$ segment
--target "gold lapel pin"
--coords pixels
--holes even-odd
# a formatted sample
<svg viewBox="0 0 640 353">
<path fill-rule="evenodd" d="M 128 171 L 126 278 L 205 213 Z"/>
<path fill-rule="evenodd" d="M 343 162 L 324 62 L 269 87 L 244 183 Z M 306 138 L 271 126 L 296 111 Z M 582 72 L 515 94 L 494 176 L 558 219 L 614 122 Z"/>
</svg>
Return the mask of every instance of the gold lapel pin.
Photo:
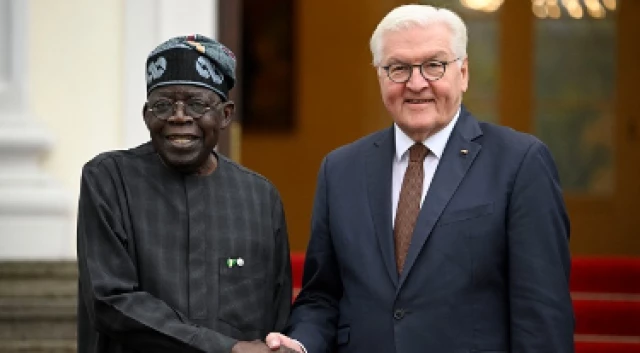
<svg viewBox="0 0 640 353">
<path fill-rule="evenodd" d="M 463 149 L 459 152 L 463 155 L 467 155 L 468 154 L 468 150 L 467 149 Z"/>
</svg>

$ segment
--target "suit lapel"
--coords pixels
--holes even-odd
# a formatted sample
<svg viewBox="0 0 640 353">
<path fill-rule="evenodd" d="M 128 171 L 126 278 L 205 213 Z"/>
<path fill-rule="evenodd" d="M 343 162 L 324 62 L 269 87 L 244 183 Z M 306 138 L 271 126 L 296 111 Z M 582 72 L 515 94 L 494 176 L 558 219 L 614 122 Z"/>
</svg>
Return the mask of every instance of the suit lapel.
<svg viewBox="0 0 640 353">
<path fill-rule="evenodd" d="M 392 166 L 395 147 L 394 145 L 393 128 L 389 128 L 381 134 L 381 138 L 376 141 L 367 152 L 366 159 L 366 178 L 367 184 L 369 205 L 375 229 L 375 233 L 384 263 L 391 280 L 397 287 L 398 283 L 398 278 L 395 261 L 392 224 L 391 219 L 391 198 Z"/>
<path fill-rule="evenodd" d="M 418 218 L 412 237 L 411 243 L 400 279 L 399 286 L 402 286 L 436 223 L 481 149 L 481 144 L 471 141 L 482 134 L 477 121 L 462 107 L 458 121 L 452 132 L 437 168 L 421 209 Z"/>
</svg>

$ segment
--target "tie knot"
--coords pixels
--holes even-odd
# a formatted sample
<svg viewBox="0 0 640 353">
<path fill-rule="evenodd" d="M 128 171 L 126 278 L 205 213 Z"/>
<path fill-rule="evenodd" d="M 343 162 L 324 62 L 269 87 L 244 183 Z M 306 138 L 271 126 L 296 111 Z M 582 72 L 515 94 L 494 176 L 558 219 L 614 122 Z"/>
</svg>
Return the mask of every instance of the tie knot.
<svg viewBox="0 0 640 353">
<path fill-rule="evenodd" d="M 414 145 L 410 147 L 409 152 L 409 156 L 410 162 L 423 162 L 425 158 L 429 151 L 429 149 L 421 143 L 415 143 Z"/>
</svg>

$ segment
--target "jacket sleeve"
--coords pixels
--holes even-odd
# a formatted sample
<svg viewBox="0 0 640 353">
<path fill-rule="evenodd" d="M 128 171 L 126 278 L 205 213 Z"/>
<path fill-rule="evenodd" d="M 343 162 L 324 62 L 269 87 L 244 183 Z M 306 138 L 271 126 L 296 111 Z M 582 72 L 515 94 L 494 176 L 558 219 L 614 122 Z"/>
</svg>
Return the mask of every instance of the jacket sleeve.
<svg viewBox="0 0 640 353">
<path fill-rule="evenodd" d="M 331 352 L 335 338 L 339 312 L 338 305 L 343 289 L 331 235 L 329 223 L 329 210 L 327 196 L 327 161 L 326 157 L 321 166 L 318 179 L 311 224 L 311 236 L 305 258 L 302 288 L 294 303 L 291 318 L 286 331 L 290 337 L 299 341 L 308 352 L 318 353 Z"/>
<path fill-rule="evenodd" d="M 569 241 L 570 228 L 555 164 L 546 146 L 536 139 L 525 155 L 515 179 L 512 193 L 509 201 L 507 225 L 508 237 L 510 322 L 511 341 L 511 352 L 525 353 L 542 352 L 568 353 L 573 351 L 574 318 L 569 288 L 570 262 Z"/>
<path fill-rule="evenodd" d="M 138 280 L 136 265 L 130 256 L 127 248 L 130 238 L 123 225 L 123 211 L 119 205 L 118 198 L 122 196 L 115 166 L 112 160 L 104 159 L 99 162 L 91 162 L 83 168 L 79 204 L 77 231 L 77 252 L 80 282 L 80 300 L 84 301 L 90 323 L 78 323 L 91 325 L 96 331 L 133 350 L 144 352 L 229 352 L 237 340 L 190 322 L 186 316 L 169 306 L 165 302 L 142 290 Z"/>
<path fill-rule="evenodd" d="M 275 288 L 272 303 L 273 312 L 272 327 L 271 332 L 281 332 L 284 328 L 290 314 L 292 297 L 292 280 L 290 252 L 286 222 L 283 206 L 280 198 L 276 193 L 276 202 L 273 208 L 273 222 L 277 225 L 274 231 L 275 241 L 275 253 L 274 270 Z"/>
</svg>

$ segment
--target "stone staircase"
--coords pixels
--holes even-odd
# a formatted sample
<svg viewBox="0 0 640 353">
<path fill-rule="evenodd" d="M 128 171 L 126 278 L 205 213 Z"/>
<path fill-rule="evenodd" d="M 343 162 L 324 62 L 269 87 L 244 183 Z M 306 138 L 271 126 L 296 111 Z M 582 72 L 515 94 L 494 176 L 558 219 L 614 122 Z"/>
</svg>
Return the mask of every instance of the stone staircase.
<svg viewBox="0 0 640 353">
<path fill-rule="evenodd" d="M 0 262 L 0 353 L 76 353 L 76 308 L 77 274 L 76 263 L 72 261 L 48 262 L 33 262 L 18 261 L 14 262 Z"/>
</svg>

